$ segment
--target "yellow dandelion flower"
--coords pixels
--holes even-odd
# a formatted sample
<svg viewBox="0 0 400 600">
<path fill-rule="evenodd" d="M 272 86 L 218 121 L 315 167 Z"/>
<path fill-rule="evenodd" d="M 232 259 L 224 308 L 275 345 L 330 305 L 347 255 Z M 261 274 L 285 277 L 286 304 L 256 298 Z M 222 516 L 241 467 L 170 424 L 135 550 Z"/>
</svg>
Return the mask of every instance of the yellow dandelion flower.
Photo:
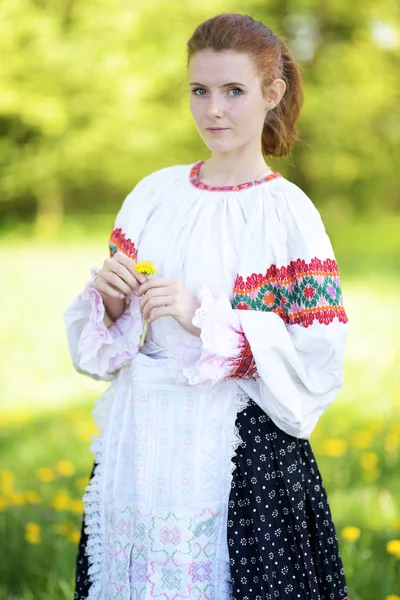
<svg viewBox="0 0 400 600">
<path fill-rule="evenodd" d="M 399 435 L 395 432 L 390 432 L 385 438 L 384 447 L 386 452 L 394 452 L 397 448 L 399 444 Z"/>
<path fill-rule="evenodd" d="M 362 455 L 361 460 L 361 464 L 362 468 L 367 469 L 373 469 L 377 467 L 378 461 L 378 457 L 376 453 L 374 452 L 367 452 Z"/>
<path fill-rule="evenodd" d="M 348 526 L 343 529 L 341 533 L 343 539 L 347 541 L 352 542 L 356 541 L 360 536 L 361 532 L 359 528 L 354 526 Z"/>
<path fill-rule="evenodd" d="M 4 511 L 7 507 L 8 506 L 7 501 L 3 498 L 0 497 L 0 512 Z"/>
<path fill-rule="evenodd" d="M 75 474 L 75 468 L 73 464 L 68 460 L 59 460 L 56 465 L 56 468 L 59 473 L 64 476 L 71 476 Z"/>
<path fill-rule="evenodd" d="M 157 270 L 155 266 L 152 262 L 153 261 L 142 261 L 134 264 L 133 268 L 136 273 L 144 274 L 146 276 L 157 274 Z"/>
<path fill-rule="evenodd" d="M 372 443 L 374 438 L 373 433 L 369 430 L 363 430 L 356 432 L 353 437 L 351 443 L 352 445 L 361 448 L 365 448 L 369 447 Z"/>
<path fill-rule="evenodd" d="M 21 506 L 25 504 L 24 497 L 23 493 L 19 492 L 11 491 L 5 493 L 5 495 L 10 505 L 19 506 Z"/>
<path fill-rule="evenodd" d="M 325 455 L 336 457 L 341 457 L 346 453 L 348 444 L 345 440 L 338 438 L 330 438 L 322 440 L 321 445 L 320 452 Z"/>
<path fill-rule="evenodd" d="M 55 475 L 52 469 L 48 467 L 41 467 L 36 470 L 36 476 L 40 481 L 45 482 L 50 482 L 54 480 L 55 479 Z"/>
<path fill-rule="evenodd" d="M 3 490 L 10 490 L 13 488 L 15 480 L 15 476 L 13 472 L 9 469 L 5 469 L 0 472 L 0 483 Z"/>
<path fill-rule="evenodd" d="M 86 488 L 89 483 L 89 479 L 87 476 L 83 476 L 76 479 L 76 484 L 79 489 L 82 490 L 86 489 Z"/>
<path fill-rule="evenodd" d="M 396 539 L 389 541 L 386 546 L 386 549 L 389 554 L 396 556 L 396 558 L 400 559 L 400 540 Z"/>
<path fill-rule="evenodd" d="M 55 526 L 55 530 L 61 535 L 63 535 L 67 537 L 74 528 L 74 525 L 69 522 L 65 522 L 67 523 L 62 523 L 58 524 Z"/>
<path fill-rule="evenodd" d="M 53 499 L 52 503 L 52 507 L 57 510 L 68 510 L 70 501 L 70 496 L 68 490 L 64 489 L 59 489 L 56 493 Z"/>
<path fill-rule="evenodd" d="M 32 544 L 38 544 L 40 541 L 40 527 L 37 523 L 30 522 L 26 524 L 25 529 L 25 539 Z"/>
<path fill-rule="evenodd" d="M 376 467 L 374 467 L 368 469 L 364 471 L 364 475 L 363 477 L 364 481 L 369 483 L 374 482 L 379 478 L 380 472 Z"/>
<path fill-rule="evenodd" d="M 74 499 L 69 501 L 68 508 L 71 511 L 75 513 L 80 514 L 83 512 L 84 505 L 82 500 L 78 500 Z"/>
<path fill-rule="evenodd" d="M 151 261 L 142 261 L 134 264 L 134 268 L 135 272 L 143 274 L 147 276 L 152 275 L 157 273 L 157 269 Z M 146 318 L 144 325 L 144 327 L 140 342 L 140 346 L 143 346 L 148 327 L 148 321 Z"/>
<path fill-rule="evenodd" d="M 72 542 L 77 543 L 80 541 L 80 533 L 79 531 L 75 529 L 69 533 L 67 537 L 68 537 Z"/>
<path fill-rule="evenodd" d="M 86 441 L 91 441 L 92 437 L 99 434 L 99 430 L 97 429 L 92 421 L 87 421 L 85 422 L 81 422 L 76 424 L 76 428 L 78 436 L 82 439 Z"/>
<path fill-rule="evenodd" d="M 396 595 L 391 595 L 387 596 L 385 600 L 400 600 L 400 596 Z"/>
<path fill-rule="evenodd" d="M 37 492 L 33 490 L 29 490 L 25 492 L 25 499 L 28 503 L 32 504 L 36 504 L 40 503 L 40 498 Z"/>
</svg>

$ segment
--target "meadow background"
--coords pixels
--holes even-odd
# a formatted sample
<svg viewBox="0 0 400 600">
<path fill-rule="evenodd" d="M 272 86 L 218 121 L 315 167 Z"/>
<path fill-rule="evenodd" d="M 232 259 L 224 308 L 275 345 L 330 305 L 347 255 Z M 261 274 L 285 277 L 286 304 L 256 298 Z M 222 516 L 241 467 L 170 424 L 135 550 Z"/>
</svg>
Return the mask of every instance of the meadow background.
<svg viewBox="0 0 400 600">
<path fill-rule="evenodd" d="M 311 439 L 327 489 L 346 569 L 350 600 L 400 600 L 400 368 L 400 226 L 399 143 L 400 7 L 397 1 L 295 0 L 204 1 L 152 0 L 145 2 L 121 0 L 2 0 L 0 7 L 0 258 L 1 269 L 0 330 L 2 354 L 0 373 L 0 600 L 73 600 L 74 564 L 82 512 L 81 498 L 91 469 L 92 405 L 107 385 L 75 373 L 69 359 L 62 312 L 88 280 L 90 266 L 103 264 L 113 220 L 124 197 L 141 177 L 156 169 L 208 157 L 197 135 L 187 107 L 185 45 L 197 23 L 221 11 L 236 11 L 257 17 L 287 39 L 301 67 L 305 88 L 305 103 L 299 125 L 301 136 L 290 157 L 267 162 L 307 192 L 320 211 L 333 244 L 341 273 L 344 301 L 350 323 L 345 384 L 333 406 L 323 416 Z"/>
</svg>

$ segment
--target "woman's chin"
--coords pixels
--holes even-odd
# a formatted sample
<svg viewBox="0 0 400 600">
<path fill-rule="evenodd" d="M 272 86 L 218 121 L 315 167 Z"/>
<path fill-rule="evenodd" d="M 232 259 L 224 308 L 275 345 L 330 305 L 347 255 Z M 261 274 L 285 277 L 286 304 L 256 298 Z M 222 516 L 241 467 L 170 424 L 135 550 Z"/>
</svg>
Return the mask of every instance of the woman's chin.
<svg viewBox="0 0 400 600">
<path fill-rule="evenodd" d="M 207 139 L 206 141 L 205 139 L 203 140 L 209 150 L 214 153 L 225 153 L 235 149 L 235 148 L 234 144 L 221 140 L 211 140 Z"/>
</svg>

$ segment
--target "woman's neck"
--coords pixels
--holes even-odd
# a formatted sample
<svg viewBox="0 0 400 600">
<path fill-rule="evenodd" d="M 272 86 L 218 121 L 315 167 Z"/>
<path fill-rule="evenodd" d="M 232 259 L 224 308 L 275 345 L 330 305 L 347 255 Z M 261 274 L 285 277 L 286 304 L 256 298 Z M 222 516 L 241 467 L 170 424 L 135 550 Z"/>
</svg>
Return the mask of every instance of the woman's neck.
<svg viewBox="0 0 400 600">
<path fill-rule="evenodd" d="M 272 171 L 266 163 L 262 154 L 254 156 L 254 154 L 247 157 L 242 154 L 234 156 L 220 153 L 212 155 L 202 166 L 201 169 L 200 178 L 203 183 L 214 186 L 233 186 L 245 182 L 258 180 L 272 173 Z"/>
</svg>

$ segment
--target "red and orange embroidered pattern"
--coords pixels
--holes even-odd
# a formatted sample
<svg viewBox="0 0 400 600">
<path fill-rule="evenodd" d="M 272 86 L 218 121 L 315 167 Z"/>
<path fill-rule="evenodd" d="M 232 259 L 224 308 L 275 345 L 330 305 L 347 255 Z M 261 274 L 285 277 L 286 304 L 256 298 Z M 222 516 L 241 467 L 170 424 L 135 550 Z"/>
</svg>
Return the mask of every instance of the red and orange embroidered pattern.
<svg viewBox="0 0 400 600">
<path fill-rule="evenodd" d="M 231 362 L 232 370 L 229 377 L 238 378 L 242 378 L 259 377 L 257 370 L 255 361 L 248 341 L 243 332 L 240 337 L 242 337 L 240 345 L 242 351 L 239 357 Z"/>
<path fill-rule="evenodd" d="M 214 186 L 207 184 L 203 183 L 199 178 L 200 170 L 205 161 L 198 161 L 191 169 L 189 179 L 192 184 L 202 190 L 213 191 L 221 191 L 225 192 L 234 191 L 238 191 L 250 188 L 254 186 L 259 185 L 277 178 L 282 177 L 282 175 L 278 172 L 274 172 L 258 180 L 251 181 L 242 183 L 234 186 Z"/>
<path fill-rule="evenodd" d="M 336 316 L 341 323 L 349 322 L 344 309 L 338 269 L 336 261 L 332 259 L 321 260 L 315 257 L 309 263 L 300 258 L 290 262 L 288 266 L 283 266 L 279 268 L 275 265 L 271 265 L 265 274 L 252 274 L 245 280 L 238 274 L 234 286 L 234 295 L 231 307 L 244 310 L 256 310 L 271 311 L 277 313 L 287 325 L 300 324 L 307 327 L 315 321 L 325 324 L 331 323 Z"/>
<path fill-rule="evenodd" d="M 233 292 L 232 307 L 236 309 L 271 311 L 277 313 L 287 325 L 300 324 L 307 328 L 315 321 L 327 325 L 332 322 L 336 316 L 341 323 L 347 323 L 348 319 L 344 309 L 338 268 L 335 260 L 329 259 L 322 261 L 315 257 L 308 263 L 304 260 L 299 258 L 280 268 L 272 264 L 264 274 L 252 274 L 245 280 L 237 274 Z M 248 340 L 244 337 L 242 345 L 243 351 L 239 359 L 232 362 L 232 370 L 231 377 L 238 378 L 258 377 L 256 366 Z"/>
<path fill-rule="evenodd" d="M 124 253 L 130 258 L 135 259 L 137 255 L 137 250 L 134 243 L 130 239 L 126 237 L 121 228 L 114 227 L 111 234 L 109 242 L 110 254 L 111 258 L 117 251 L 121 251 Z"/>
</svg>

